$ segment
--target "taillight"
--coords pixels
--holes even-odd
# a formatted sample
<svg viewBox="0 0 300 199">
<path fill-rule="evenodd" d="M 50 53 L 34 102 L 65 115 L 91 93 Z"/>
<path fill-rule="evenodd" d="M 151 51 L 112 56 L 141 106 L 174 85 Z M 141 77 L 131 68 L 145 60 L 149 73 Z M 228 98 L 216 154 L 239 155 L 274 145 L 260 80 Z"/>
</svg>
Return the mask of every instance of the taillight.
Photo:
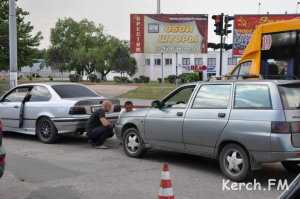
<svg viewBox="0 0 300 199">
<path fill-rule="evenodd" d="M 290 133 L 290 126 L 288 122 L 281 122 L 273 121 L 271 124 L 271 132 L 274 133 Z"/>
<path fill-rule="evenodd" d="M 86 111 L 87 110 L 83 107 L 77 106 L 73 106 L 75 107 L 71 107 L 69 113 L 69 114 L 74 115 L 87 114 Z"/>
<path fill-rule="evenodd" d="M 300 122 L 292 122 L 291 124 L 291 128 L 293 133 L 300 133 Z"/>
<path fill-rule="evenodd" d="M 5 155 L 0 155 L 0 165 L 4 165 L 5 163 Z"/>
<path fill-rule="evenodd" d="M 0 119 L 0 137 L 2 134 L 3 128 L 3 124 Z"/>
</svg>

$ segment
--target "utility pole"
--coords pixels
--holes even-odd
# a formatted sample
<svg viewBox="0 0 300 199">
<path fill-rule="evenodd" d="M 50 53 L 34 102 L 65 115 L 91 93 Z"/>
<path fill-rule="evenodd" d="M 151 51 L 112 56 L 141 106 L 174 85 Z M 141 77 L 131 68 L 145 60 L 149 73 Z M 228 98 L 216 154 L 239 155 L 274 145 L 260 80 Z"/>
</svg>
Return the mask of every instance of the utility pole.
<svg viewBox="0 0 300 199">
<path fill-rule="evenodd" d="M 161 1 L 159 0 L 157 0 L 157 14 L 161 14 Z"/>
<path fill-rule="evenodd" d="M 258 5 L 258 14 L 261 14 L 261 5 L 262 5 L 260 0 L 259 0 Z"/>
<path fill-rule="evenodd" d="M 10 63 L 9 80 L 9 84 L 10 88 L 13 88 L 17 86 L 17 42 L 17 33 L 16 14 L 16 4 L 15 0 L 9 0 L 9 39 L 10 59 Z"/>
<path fill-rule="evenodd" d="M 177 88 L 178 85 L 178 52 L 176 52 L 176 79 L 175 82 Z"/>
<path fill-rule="evenodd" d="M 298 10 L 300 3 L 300 1 L 297 1 L 296 8 L 296 14 L 298 14 Z"/>
<path fill-rule="evenodd" d="M 163 85 L 164 81 L 164 59 L 163 52 L 161 52 L 161 75 L 162 81 L 161 81 Z"/>
</svg>

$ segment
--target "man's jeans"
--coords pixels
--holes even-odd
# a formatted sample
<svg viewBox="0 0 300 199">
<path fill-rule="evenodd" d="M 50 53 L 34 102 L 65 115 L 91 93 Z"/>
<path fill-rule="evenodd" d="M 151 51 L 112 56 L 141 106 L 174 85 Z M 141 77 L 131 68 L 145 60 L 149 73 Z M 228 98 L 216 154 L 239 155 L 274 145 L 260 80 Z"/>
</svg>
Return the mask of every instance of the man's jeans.
<svg viewBox="0 0 300 199">
<path fill-rule="evenodd" d="M 88 137 L 93 143 L 94 144 L 98 145 L 102 145 L 106 140 L 108 138 L 113 137 L 114 133 L 113 132 L 113 128 L 111 127 L 98 127 L 91 130 L 91 131 L 87 133 Z"/>
</svg>

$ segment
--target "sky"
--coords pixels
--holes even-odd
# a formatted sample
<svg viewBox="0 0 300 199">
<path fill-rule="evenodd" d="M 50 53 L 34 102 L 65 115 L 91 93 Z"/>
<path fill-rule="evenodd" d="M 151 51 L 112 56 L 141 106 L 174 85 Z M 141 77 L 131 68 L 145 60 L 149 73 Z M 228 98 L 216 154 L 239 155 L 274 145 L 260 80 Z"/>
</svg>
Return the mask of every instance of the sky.
<svg viewBox="0 0 300 199">
<path fill-rule="evenodd" d="M 30 21 L 34 25 L 35 31 L 41 31 L 44 38 L 41 43 L 40 48 L 47 48 L 50 44 L 50 29 L 54 27 L 56 22 L 59 18 L 70 17 L 79 20 L 86 18 L 95 22 L 103 24 L 105 33 L 113 35 L 121 39 L 128 40 L 130 39 L 130 19 L 129 17 L 130 13 L 156 13 L 156 0 L 18 0 L 18 5 L 31 13 L 26 19 Z M 211 15 L 223 12 L 230 15 L 239 14 L 257 14 L 259 11 L 258 7 L 259 1 L 257 0 L 172 0 L 161 0 L 161 13 L 194 14 L 209 14 L 209 42 L 218 42 L 217 38 L 214 34 L 213 20 L 211 19 Z M 271 14 L 283 14 L 287 11 L 289 13 L 295 13 L 297 8 L 297 0 L 260 0 L 261 4 L 260 13 L 263 14 L 268 12 Z"/>
</svg>

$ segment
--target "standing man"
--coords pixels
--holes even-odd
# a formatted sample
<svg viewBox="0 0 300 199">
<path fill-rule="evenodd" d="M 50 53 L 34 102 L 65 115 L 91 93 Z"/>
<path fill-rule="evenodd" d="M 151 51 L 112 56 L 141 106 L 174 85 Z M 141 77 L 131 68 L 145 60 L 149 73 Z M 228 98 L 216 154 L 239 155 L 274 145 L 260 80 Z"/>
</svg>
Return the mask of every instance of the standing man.
<svg viewBox="0 0 300 199">
<path fill-rule="evenodd" d="M 108 147 L 104 145 L 103 145 L 107 138 L 109 138 L 113 136 L 114 135 L 113 130 L 113 126 L 111 122 L 105 117 L 105 113 L 111 111 L 112 107 L 112 102 L 108 101 L 104 101 L 102 104 L 102 108 L 101 108 L 93 113 L 89 119 L 87 123 L 87 127 L 86 128 L 89 141 L 92 145 L 93 146 L 100 149 L 107 149 Z"/>
</svg>

